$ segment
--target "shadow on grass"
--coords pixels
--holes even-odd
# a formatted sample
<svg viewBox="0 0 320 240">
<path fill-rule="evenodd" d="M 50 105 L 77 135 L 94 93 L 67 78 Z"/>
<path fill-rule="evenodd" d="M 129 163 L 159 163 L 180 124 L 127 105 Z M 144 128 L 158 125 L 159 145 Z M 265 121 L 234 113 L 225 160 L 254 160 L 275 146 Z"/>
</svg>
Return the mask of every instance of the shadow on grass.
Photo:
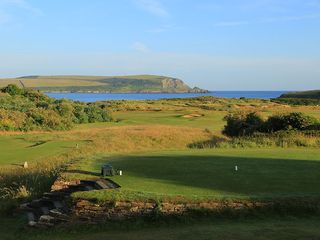
<svg viewBox="0 0 320 240">
<path fill-rule="evenodd" d="M 13 163 L 9 165 L 20 167 L 23 168 L 24 166 L 24 164 L 19 164 Z"/>
<path fill-rule="evenodd" d="M 136 177 L 137 181 L 141 181 L 140 189 L 133 189 L 143 191 L 147 188 L 157 189 L 157 184 L 146 179 L 160 180 L 165 183 L 169 182 L 168 187 L 163 193 L 178 191 L 180 190 L 175 186 L 193 187 L 205 190 L 209 195 L 220 191 L 225 193 L 238 194 L 250 197 L 257 196 L 269 197 L 290 196 L 320 196 L 320 161 L 262 158 L 254 158 L 223 156 L 198 156 L 200 155 L 154 156 L 132 156 L 109 159 L 109 162 L 117 169 L 121 169 L 131 177 Z M 106 161 L 104 159 L 100 159 L 98 163 Z M 238 171 L 235 171 L 235 166 L 238 166 Z"/>
</svg>

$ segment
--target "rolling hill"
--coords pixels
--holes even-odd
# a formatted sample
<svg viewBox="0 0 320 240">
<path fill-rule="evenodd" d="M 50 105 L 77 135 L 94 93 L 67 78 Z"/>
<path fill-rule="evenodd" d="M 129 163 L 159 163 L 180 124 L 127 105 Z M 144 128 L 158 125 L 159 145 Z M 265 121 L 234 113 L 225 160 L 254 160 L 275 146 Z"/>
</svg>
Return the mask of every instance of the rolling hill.
<svg viewBox="0 0 320 240">
<path fill-rule="evenodd" d="M 31 88 L 46 92 L 96 92 L 119 93 L 177 93 L 200 92 L 202 93 L 207 91 L 196 87 L 192 88 L 179 79 L 165 76 L 147 75 L 134 75 L 130 76 L 117 76 L 113 77 L 101 76 L 29 76 L 17 78 L 12 78 L 0 79 L 0 87 L 6 86 L 9 84 L 15 84 L 27 88 Z"/>
</svg>

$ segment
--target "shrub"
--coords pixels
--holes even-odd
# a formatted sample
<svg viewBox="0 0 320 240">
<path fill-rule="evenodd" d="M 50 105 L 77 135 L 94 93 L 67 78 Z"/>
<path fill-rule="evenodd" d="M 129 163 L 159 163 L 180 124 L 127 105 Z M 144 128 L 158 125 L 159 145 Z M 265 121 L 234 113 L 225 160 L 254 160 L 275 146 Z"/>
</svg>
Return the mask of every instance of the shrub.
<svg viewBox="0 0 320 240">
<path fill-rule="evenodd" d="M 26 131 L 38 129 L 39 130 L 63 130 L 70 129 L 74 123 L 103 122 L 112 121 L 112 117 L 111 113 L 106 105 L 94 103 L 89 103 L 75 102 L 67 99 L 55 100 L 38 91 L 27 89 L 21 89 L 14 85 L 10 85 L 0 90 L 4 94 L 0 96 L 0 130 L 9 131 Z"/>
<path fill-rule="evenodd" d="M 13 84 L 9 84 L 9 85 L 1 89 L 1 92 L 5 93 L 9 93 L 8 94 L 13 96 L 14 95 L 21 95 L 23 93 L 23 89 L 20 88 Z"/>
<path fill-rule="evenodd" d="M 286 115 L 278 115 L 272 116 L 267 120 L 265 124 L 265 128 L 266 132 L 274 132 L 284 130 L 303 130 L 308 128 L 309 127 L 317 124 L 317 119 L 314 118 L 298 112 L 294 112 Z"/>
<path fill-rule="evenodd" d="M 259 131 L 262 127 L 264 122 L 262 118 L 256 113 L 253 112 L 248 114 L 240 113 L 231 114 L 227 115 L 224 119 L 227 121 L 227 125 L 224 127 L 223 134 L 232 137 L 250 135 L 257 131 Z"/>
<path fill-rule="evenodd" d="M 307 130 L 319 130 L 320 126 L 319 122 L 316 118 L 297 112 L 293 112 L 288 114 L 276 115 L 270 117 L 265 121 L 256 113 L 249 113 L 247 114 L 243 113 L 228 114 L 225 118 L 227 122 L 222 133 L 230 137 L 250 136 L 256 133 L 271 133 L 281 131 L 296 130 L 300 131 Z"/>
</svg>

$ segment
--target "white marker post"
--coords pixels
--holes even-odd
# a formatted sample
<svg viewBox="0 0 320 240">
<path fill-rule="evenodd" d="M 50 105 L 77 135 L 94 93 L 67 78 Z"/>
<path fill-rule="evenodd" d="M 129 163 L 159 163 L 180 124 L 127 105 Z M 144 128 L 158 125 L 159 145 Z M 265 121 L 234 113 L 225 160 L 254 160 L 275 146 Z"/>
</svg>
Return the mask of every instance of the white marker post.
<svg viewBox="0 0 320 240">
<path fill-rule="evenodd" d="M 238 171 L 238 166 L 235 166 L 235 171 Z"/>
<path fill-rule="evenodd" d="M 122 170 L 120 170 L 119 173 L 120 176 L 122 176 Z"/>
</svg>

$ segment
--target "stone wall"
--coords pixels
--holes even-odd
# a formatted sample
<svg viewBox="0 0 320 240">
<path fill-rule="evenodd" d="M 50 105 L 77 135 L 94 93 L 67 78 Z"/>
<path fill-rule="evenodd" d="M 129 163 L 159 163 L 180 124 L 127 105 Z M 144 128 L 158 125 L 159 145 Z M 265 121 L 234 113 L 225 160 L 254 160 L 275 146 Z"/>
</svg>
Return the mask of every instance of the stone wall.
<svg viewBox="0 0 320 240">
<path fill-rule="evenodd" d="M 235 211 L 240 210 L 245 210 L 261 208 L 271 206 L 273 202 L 261 202 L 239 201 L 216 201 L 196 203 L 175 203 L 165 202 L 161 203 L 151 202 L 120 201 L 114 202 L 107 202 L 102 204 L 96 203 L 86 200 L 78 200 L 74 205 L 73 214 L 76 219 L 87 221 L 91 221 L 120 220 L 150 215 L 153 214 L 160 214 L 165 216 L 176 215 L 181 215 L 186 213 L 198 211 L 199 212 L 217 212 L 232 208 Z"/>
</svg>

